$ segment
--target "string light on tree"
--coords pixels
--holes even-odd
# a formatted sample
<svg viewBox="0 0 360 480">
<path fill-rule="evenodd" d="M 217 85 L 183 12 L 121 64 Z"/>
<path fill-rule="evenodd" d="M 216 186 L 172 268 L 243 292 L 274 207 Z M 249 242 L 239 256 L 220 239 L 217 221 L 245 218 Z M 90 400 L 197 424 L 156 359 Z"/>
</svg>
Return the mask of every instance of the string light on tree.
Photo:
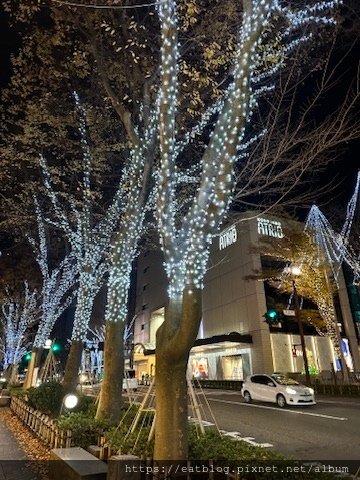
<svg viewBox="0 0 360 480">
<path fill-rule="evenodd" d="M 79 98 L 78 94 L 74 91 L 74 97 L 79 116 L 79 128 L 83 157 L 82 200 L 81 207 L 76 207 L 74 202 L 70 202 L 70 210 L 69 215 L 61 204 L 51 185 L 51 180 L 48 168 L 44 158 L 40 155 L 40 162 L 44 175 L 44 181 L 48 195 L 54 208 L 55 218 L 46 220 L 51 224 L 63 230 L 72 250 L 71 254 L 76 260 L 78 275 L 78 283 L 77 302 L 72 337 L 73 341 L 85 341 L 95 297 L 103 283 L 103 279 L 108 267 L 108 261 L 105 254 L 109 249 L 111 236 L 115 229 L 126 201 L 126 185 L 121 183 L 103 219 L 96 224 L 93 223 L 91 185 L 91 166 L 92 160 L 90 148 L 87 140 L 86 125 L 86 115 Z"/>
<path fill-rule="evenodd" d="M 176 130 L 177 101 L 179 88 L 178 84 L 179 44 L 177 38 L 177 10 L 175 1 L 168 0 L 161 3 L 158 8 L 162 31 L 160 107 L 160 131 L 161 163 L 159 177 L 157 217 L 161 234 L 161 244 L 166 257 L 165 266 L 170 285 L 169 290 L 170 296 L 180 296 L 186 284 L 193 284 L 197 287 L 201 287 L 206 268 L 210 243 L 231 203 L 234 189 L 234 167 L 240 151 L 244 150 L 243 138 L 246 126 L 259 97 L 271 91 L 275 86 L 269 82 L 285 63 L 289 55 L 300 43 L 309 41 L 312 35 L 303 33 L 303 25 L 314 23 L 333 24 L 334 20 L 330 13 L 338 1 L 316 2 L 306 8 L 294 10 L 278 1 L 248 2 L 244 9 L 243 23 L 239 33 L 239 41 L 233 69 L 233 80 L 220 98 L 202 116 L 200 122 L 180 139 Z M 200 161 L 198 188 L 193 202 L 179 229 L 176 219 L 177 209 L 176 187 L 181 176 L 176 163 L 179 155 L 207 126 L 212 128 L 210 140 Z M 269 49 L 260 48 L 269 43 L 271 28 L 277 28 L 277 43 L 279 47 L 275 57 L 275 64 L 267 65 L 264 61 Z M 213 127 L 208 122 L 215 116 L 216 120 Z"/>
<path fill-rule="evenodd" d="M 26 353 L 29 345 L 29 340 L 27 336 L 27 331 L 29 327 L 35 324 L 38 318 L 37 294 L 36 290 L 31 291 L 27 282 L 24 282 L 24 291 L 22 301 L 15 301 L 10 295 L 7 301 L 3 303 L 1 310 L 2 314 L 1 322 L 4 335 L 0 340 L 0 350 L 3 355 L 4 370 L 10 365 L 17 366 Z"/>
<path fill-rule="evenodd" d="M 156 217 L 169 287 L 169 302 L 165 315 L 165 320 L 157 331 L 156 340 L 157 362 L 157 396 L 154 457 L 158 460 L 169 460 L 173 458 L 187 458 L 187 396 L 185 372 L 190 350 L 195 340 L 201 320 L 201 290 L 207 266 L 211 240 L 218 232 L 231 203 L 236 184 L 235 171 L 237 163 L 247 156 L 243 148 L 245 135 L 259 98 L 272 90 L 276 84 L 276 77 L 282 66 L 286 64 L 292 51 L 301 44 L 311 39 L 307 25 L 334 23 L 331 11 L 338 1 L 315 1 L 303 9 L 293 8 L 288 3 L 277 0 L 251 0 L 242 2 L 243 16 L 229 81 L 224 87 L 224 92 L 212 111 L 208 110 L 197 126 L 188 133 L 177 132 L 178 107 L 181 103 L 180 93 L 182 89 L 179 67 L 181 47 L 178 40 L 177 13 L 177 2 L 173 0 L 164 0 L 157 6 L 161 29 L 160 112 L 159 125 L 160 153 L 160 166 L 158 176 Z M 193 170 L 198 178 L 186 203 L 187 211 L 178 210 L 180 189 L 179 178 L 180 166 L 187 153 L 187 145 L 198 140 L 200 161 L 187 162 L 188 168 L 198 162 L 199 168 Z M 173 433 L 168 430 L 168 417 L 172 419 Z M 199 134 L 206 129 L 207 140 L 203 140 Z"/>
<path fill-rule="evenodd" d="M 354 192 L 347 206 L 345 222 L 340 233 L 336 234 L 326 217 L 316 205 L 312 206 L 306 220 L 305 229 L 314 239 L 321 253 L 326 256 L 327 261 L 331 267 L 334 279 L 337 283 L 340 269 L 343 261 L 352 269 L 355 284 L 360 275 L 360 264 L 359 259 L 352 250 L 349 244 L 349 237 L 359 197 L 360 173 L 358 173 Z"/>
<path fill-rule="evenodd" d="M 41 317 L 32 348 L 39 349 L 44 347 L 48 338 L 56 321 L 74 300 L 76 293 L 74 286 L 77 275 L 77 268 L 75 259 L 70 255 L 65 257 L 55 269 L 49 269 L 48 248 L 46 237 L 44 221 L 37 200 L 34 199 L 38 228 L 38 242 L 29 237 L 28 239 L 34 251 L 36 260 L 39 266 L 42 276 L 41 303 Z"/>
</svg>

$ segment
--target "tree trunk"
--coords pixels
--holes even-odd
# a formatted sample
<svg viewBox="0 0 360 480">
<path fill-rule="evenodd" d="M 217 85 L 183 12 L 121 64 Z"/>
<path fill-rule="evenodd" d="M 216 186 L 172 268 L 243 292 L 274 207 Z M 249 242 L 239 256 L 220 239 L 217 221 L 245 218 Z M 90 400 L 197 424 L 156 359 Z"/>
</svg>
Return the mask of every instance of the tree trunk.
<svg viewBox="0 0 360 480">
<path fill-rule="evenodd" d="M 171 299 L 165 314 L 165 321 L 157 332 L 156 351 L 156 416 L 154 460 L 180 460 L 187 459 L 188 453 L 188 404 L 186 374 L 189 354 L 197 335 L 201 319 L 201 293 L 199 289 L 188 288 L 184 291 L 183 300 Z"/>
<path fill-rule="evenodd" d="M 43 348 L 33 348 L 32 351 L 30 360 L 28 364 L 28 367 L 23 387 L 24 389 L 28 389 L 32 387 L 34 372 L 35 368 L 39 366 Z"/>
<path fill-rule="evenodd" d="M 10 372 L 9 381 L 10 384 L 15 384 L 17 383 L 18 365 L 19 367 L 18 363 L 13 363 L 15 364 L 12 364 Z"/>
<path fill-rule="evenodd" d="M 104 349 L 104 375 L 100 393 L 100 397 L 96 415 L 96 419 L 106 418 L 115 423 L 120 421 L 121 417 L 122 395 L 122 390 L 124 370 L 124 349 L 123 336 L 124 324 L 122 321 L 112 322 L 108 321 L 106 324 L 106 329 Z"/>
<path fill-rule="evenodd" d="M 75 392 L 78 383 L 79 377 L 79 372 L 81 364 L 82 353 L 83 349 L 83 341 L 72 341 L 69 353 L 67 360 L 65 369 L 63 383 L 65 393 Z"/>
</svg>

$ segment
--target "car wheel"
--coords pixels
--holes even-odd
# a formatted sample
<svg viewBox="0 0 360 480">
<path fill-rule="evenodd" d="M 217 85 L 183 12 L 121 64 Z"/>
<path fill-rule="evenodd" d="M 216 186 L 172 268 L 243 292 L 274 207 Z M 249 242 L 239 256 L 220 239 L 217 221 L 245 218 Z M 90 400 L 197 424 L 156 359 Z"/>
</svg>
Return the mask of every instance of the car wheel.
<svg viewBox="0 0 360 480">
<path fill-rule="evenodd" d="M 243 396 L 246 403 L 251 403 L 252 399 L 250 393 L 247 391 L 245 391 Z"/>
<path fill-rule="evenodd" d="M 281 408 L 285 407 L 286 405 L 286 401 L 285 397 L 281 394 L 280 393 L 277 397 L 277 405 Z"/>
</svg>

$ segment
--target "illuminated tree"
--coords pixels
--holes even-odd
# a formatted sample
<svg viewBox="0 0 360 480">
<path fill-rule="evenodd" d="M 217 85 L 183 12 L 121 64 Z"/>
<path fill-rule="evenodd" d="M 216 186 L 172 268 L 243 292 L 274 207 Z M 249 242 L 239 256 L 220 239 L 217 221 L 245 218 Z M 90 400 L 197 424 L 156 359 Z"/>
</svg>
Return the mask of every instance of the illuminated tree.
<svg viewBox="0 0 360 480">
<path fill-rule="evenodd" d="M 149 119 L 143 135 L 139 135 L 136 129 L 133 129 L 135 139 L 123 174 L 122 181 L 127 190 L 127 202 L 122 212 L 118 230 L 113 238 L 111 248 L 111 266 L 109 274 L 106 316 L 106 328 L 104 350 L 104 376 L 101 389 L 97 413 L 97 418 L 105 417 L 119 421 L 121 409 L 121 398 L 124 363 L 124 344 L 123 340 L 128 310 L 128 292 L 130 284 L 130 276 L 132 268 L 132 263 L 136 256 L 138 243 L 144 230 L 144 223 L 147 210 L 151 185 L 157 118 L 155 111 Z"/>
<path fill-rule="evenodd" d="M 354 192 L 347 206 L 345 219 L 338 234 L 320 209 L 315 205 L 312 206 L 306 220 L 305 229 L 313 239 L 319 250 L 326 259 L 331 269 L 334 280 L 338 283 L 338 278 L 343 262 L 351 269 L 354 276 L 354 283 L 356 284 L 360 276 L 360 263 L 357 255 L 352 246 L 353 242 L 358 251 L 358 245 L 354 242 L 350 240 L 355 230 L 355 237 L 356 233 L 357 221 L 354 222 L 355 214 L 358 210 L 360 179 L 360 172 L 358 172 L 357 179 Z"/>
<path fill-rule="evenodd" d="M 344 357 L 341 347 L 341 339 L 338 327 L 334 301 L 337 288 L 333 274 L 331 264 L 314 240 L 312 233 L 305 231 L 298 222 L 284 222 L 284 237 L 280 239 L 271 238 L 263 239 L 255 250 L 262 255 L 279 261 L 286 266 L 264 269 L 252 278 L 266 279 L 270 284 L 281 292 L 288 293 L 291 297 L 293 293 L 293 279 L 290 266 L 297 266 L 300 273 L 296 277 L 296 288 L 298 295 L 311 301 L 318 309 L 318 316 L 315 311 L 301 310 L 301 319 L 315 326 L 317 332 L 321 335 L 326 335 L 330 337 L 336 357 L 340 360 L 344 377 L 348 379 L 348 374 Z M 317 321 L 320 314 L 321 323 Z"/>
<path fill-rule="evenodd" d="M 189 200 L 187 212 L 179 219 L 176 214 L 178 209 L 177 193 L 178 157 L 182 144 L 177 135 L 177 118 L 178 106 L 181 102 L 179 78 L 180 49 L 178 42 L 177 5 L 174 0 L 165 0 L 158 5 L 162 38 L 160 104 L 160 152 L 161 160 L 158 189 L 157 212 L 159 232 L 169 284 L 169 304 L 165 311 L 165 321 L 158 330 L 156 341 L 156 403 L 155 458 L 160 460 L 183 459 L 187 457 L 187 398 L 186 371 L 189 353 L 197 335 L 201 317 L 201 291 L 212 238 L 217 231 L 230 205 L 235 188 L 234 173 L 236 160 L 245 131 L 258 97 L 273 87 L 272 76 L 279 71 L 293 49 L 311 38 L 305 27 L 314 23 L 332 24 L 333 20 L 327 13 L 337 2 L 315 2 L 303 9 L 293 9 L 275 0 L 243 1 L 243 14 L 231 77 L 222 97 L 203 118 L 203 123 L 212 125 L 208 140 L 203 147 L 199 169 L 199 181 L 193 195 Z M 269 65 L 265 60 L 270 53 L 276 60 Z"/>
<path fill-rule="evenodd" d="M 2 336 L 0 342 L 0 350 L 3 356 L 4 369 L 11 367 L 9 378 L 11 382 L 15 381 L 17 367 L 27 350 L 29 344 L 28 329 L 35 324 L 38 319 L 37 291 L 31 291 L 27 282 L 24 282 L 24 297 L 20 300 L 16 300 L 9 296 L 7 302 L 2 304 L 1 316 Z"/>
<path fill-rule="evenodd" d="M 97 222 L 92 206 L 91 175 L 91 152 L 86 136 L 85 112 L 76 93 L 74 95 L 80 115 L 80 136 L 83 153 L 83 178 L 81 188 L 82 199 L 80 205 L 74 201 L 70 201 L 70 211 L 68 215 L 51 185 L 48 168 L 42 155 L 40 160 L 44 176 L 44 182 L 54 210 L 54 219 L 47 219 L 47 221 L 62 230 L 71 247 L 71 254 L 77 261 L 78 281 L 77 302 L 71 341 L 71 346 L 66 365 L 64 377 L 64 385 L 67 390 L 75 389 L 78 379 L 78 374 L 81 362 L 83 343 L 86 339 L 87 332 L 91 316 L 94 300 L 104 281 L 104 276 L 108 269 L 107 254 L 109 248 L 111 236 L 116 226 L 126 198 L 126 185 L 122 182 L 116 193 L 111 204 L 103 218 Z"/>
<path fill-rule="evenodd" d="M 60 263 L 57 267 L 51 269 L 49 263 L 48 245 L 46 237 L 45 226 L 41 211 L 36 200 L 35 201 L 38 229 L 38 243 L 32 237 L 29 240 L 33 248 L 38 265 L 42 275 L 41 298 L 41 315 L 32 348 L 32 352 L 24 385 L 25 389 L 32 387 L 34 368 L 38 365 L 41 355 L 42 350 L 46 342 L 50 337 L 51 332 L 55 323 L 74 300 L 76 293 L 75 283 L 77 275 L 77 267 L 75 259 L 71 255 L 67 255 Z"/>
</svg>

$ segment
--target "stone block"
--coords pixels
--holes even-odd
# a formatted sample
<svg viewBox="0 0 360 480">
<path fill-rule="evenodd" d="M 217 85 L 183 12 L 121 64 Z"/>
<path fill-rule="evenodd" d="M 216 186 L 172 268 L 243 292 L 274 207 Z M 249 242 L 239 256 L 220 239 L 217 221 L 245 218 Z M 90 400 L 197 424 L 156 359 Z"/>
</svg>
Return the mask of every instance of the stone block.
<svg viewBox="0 0 360 480">
<path fill-rule="evenodd" d="M 102 448 L 96 445 L 90 445 L 87 449 L 87 450 L 89 453 L 97 458 L 100 458 L 101 449 Z"/>
<path fill-rule="evenodd" d="M 108 464 L 108 475 L 107 480 L 141 480 L 141 475 L 140 468 L 141 462 L 139 457 L 132 455 L 118 455 L 110 457 Z"/>
<path fill-rule="evenodd" d="M 53 449 L 50 454 L 49 471 L 49 480 L 106 480 L 107 476 L 107 465 L 83 449 L 78 447 L 74 447 L 70 448 L 63 448 Z"/>
</svg>

